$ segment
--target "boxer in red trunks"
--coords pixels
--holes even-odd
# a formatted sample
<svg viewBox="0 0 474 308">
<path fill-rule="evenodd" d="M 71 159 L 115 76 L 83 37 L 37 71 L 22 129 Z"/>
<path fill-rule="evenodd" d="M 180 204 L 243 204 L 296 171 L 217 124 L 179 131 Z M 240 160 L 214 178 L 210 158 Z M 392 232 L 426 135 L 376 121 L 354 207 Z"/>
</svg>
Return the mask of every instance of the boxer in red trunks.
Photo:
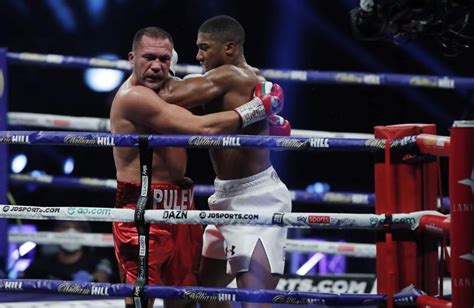
<svg viewBox="0 0 474 308">
<path fill-rule="evenodd" d="M 149 283 L 156 285 L 197 286 L 196 279 L 199 267 L 199 261 L 202 245 L 202 225 L 163 224 L 151 224 L 149 236 Z M 115 250 L 122 281 L 135 281 L 137 273 L 138 245 L 138 235 L 135 223 L 119 222 L 113 224 Z M 164 184 L 153 184 L 151 188 L 153 197 L 153 209 L 176 210 L 195 210 L 192 185 Z M 118 181 L 115 208 L 122 208 L 135 209 L 137 201 L 140 195 L 141 183 L 129 183 Z"/>
<path fill-rule="evenodd" d="M 279 110 L 278 101 L 267 94 L 257 99 L 247 93 L 241 94 L 239 89 L 233 86 L 238 78 L 243 79 L 242 74 L 225 75 L 221 73 L 186 81 L 181 81 L 170 78 L 168 74 L 172 57 L 173 41 L 170 35 L 161 28 L 151 27 L 139 30 L 135 35 L 129 59 L 133 70 L 131 76 L 124 82 L 115 95 L 110 112 L 111 132 L 118 134 L 224 134 L 231 133 L 264 119 Z M 150 250 L 149 261 L 151 265 L 149 279 L 152 284 L 171 284 L 181 286 L 197 285 L 196 268 L 200 258 L 200 248 L 202 244 L 202 233 L 201 226 L 171 225 L 156 225 L 152 224 L 150 228 Z M 186 148 L 161 147 L 154 149 L 152 171 L 152 192 L 155 199 L 157 208 L 178 207 L 193 208 L 192 193 L 189 179 L 185 178 L 187 159 Z M 139 152 L 137 148 L 115 147 L 113 151 L 118 185 L 116 207 L 134 208 L 139 195 L 140 167 Z M 137 275 L 137 234 L 134 223 L 113 223 L 116 254 L 123 282 L 134 283 Z M 178 106 L 179 103 L 189 108 L 228 95 L 238 103 L 235 109 L 197 117 L 187 110 Z M 196 303 L 182 300 L 164 300 L 164 307 L 195 307 Z M 166 82 L 167 96 L 175 105 L 169 104 L 158 95 Z M 184 95 L 182 88 L 202 89 Z M 132 298 L 126 298 L 126 307 L 134 307 Z M 213 87 L 205 87 L 205 80 Z M 153 300 L 150 299 L 148 305 L 153 307 Z M 171 203 L 171 195 L 175 199 Z"/>
</svg>

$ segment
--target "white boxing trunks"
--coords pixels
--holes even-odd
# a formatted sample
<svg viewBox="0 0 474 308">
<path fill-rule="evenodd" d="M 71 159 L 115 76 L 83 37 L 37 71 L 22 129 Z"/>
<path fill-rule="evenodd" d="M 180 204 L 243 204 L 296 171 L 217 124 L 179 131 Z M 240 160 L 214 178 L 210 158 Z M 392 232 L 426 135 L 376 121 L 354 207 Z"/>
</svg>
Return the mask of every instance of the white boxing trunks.
<svg viewBox="0 0 474 308">
<path fill-rule="evenodd" d="M 273 274 L 283 274 L 285 259 L 284 249 L 287 237 L 287 227 L 217 225 L 208 225 L 204 231 L 203 242 L 203 256 L 216 259 L 227 259 L 227 274 L 234 274 L 248 271 L 252 254 L 259 239 L 266 252 Z M 291 212 L 291 196 L 286 186 L 279 178 L 273 167 L 269 168 L 253 176 L 234 180 L 221 180 L 216 178 L 214 182 L 215 192 L 208 200 L 210 209 L 215 210 L 233 211 L 248 212 L 260 213 Z"/>
</svg>

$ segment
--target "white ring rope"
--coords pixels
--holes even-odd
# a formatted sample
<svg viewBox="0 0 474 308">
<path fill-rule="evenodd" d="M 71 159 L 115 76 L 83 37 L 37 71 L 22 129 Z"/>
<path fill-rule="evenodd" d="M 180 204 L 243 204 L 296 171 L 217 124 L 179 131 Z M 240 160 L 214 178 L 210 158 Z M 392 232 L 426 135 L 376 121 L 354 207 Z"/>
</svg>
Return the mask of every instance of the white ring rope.
<svg viewBox="0 0 474 308">
<path fill-rule="evenodd" d="M 322 229 L 366 229 L 375 230 L 384 228 L 388 222 L 391 228 L 416 230 L 423 215 L 435 215 L 447 217 L 436 211 L 423 211 L 405 214 L 396 214 L 390 215 L 390 222 L 385 215 L 365 214 L 311 213 L 273 213 L 251 212 L 217 211 L 206 211 L 192 210 L 188 211 L 178 210 L 145 210 L 145 221 L 149 223 L 192 224 L 237 225 L 250 225 L 285 226 Z M 111 221 L 134 222 L 134 210 L 128 209 L 85 207 L 61 207 L 14 205 L 0 205 L 0 218 L 17 218 L 41 220 L 66 220 Z"/>
<path fill-rule="evenodd" d="M 72 242 L 85 246 L 94 247 L 114 247 L 113 234 L 103 233 L 78 233 L 74 234 L 61 232 L 47 232 L 42 231 L 33 233 L 8 232 L 8 239 L 10 243 L 24 243 L 30 241 L 39 244 L 64 244 Z M 294 252 L 313 253 L 317 252 L 321 253 L 359 257 L 375 258 L 375 244 L 331 242 L 308 240 L 296 240 L 288 239 L 286 242 L 285 252 Z"/>
<path fill-rule="evenodd" d="M 33 127 L 53 128 L 57 129 L 72 130 L 103 131 L 110 131 L 110 123 L 108 118 L 80 117 L 47 114 L 43 114 L 19 112 L 8 112 L 7 116 L 9 125 Z M 350 138 L 373 139 L 375 135 L 371 134 L 340 132 L 316 131 L 296 129 L 292 129 L 291 136 L 314 137 Z"/>
<path fill-rule="evenodd" d="M 110 131 L 110 121 L 106 118 L 85 117 L 65 116 L 61 115 L 15 112 L 7 112 L 8 125 L 37 127 L 52 128 L 71 130 L 105 131 Z"/>
</svg>

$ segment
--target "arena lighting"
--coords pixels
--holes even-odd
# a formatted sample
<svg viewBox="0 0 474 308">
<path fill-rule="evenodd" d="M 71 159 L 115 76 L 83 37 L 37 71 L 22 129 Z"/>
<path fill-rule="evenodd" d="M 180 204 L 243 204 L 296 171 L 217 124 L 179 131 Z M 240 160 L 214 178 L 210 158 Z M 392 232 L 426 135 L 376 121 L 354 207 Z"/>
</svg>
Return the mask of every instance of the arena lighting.
<svg viewBox="0 0 474 308">
<path fill-rule="evenodd" d="M 312 184 L 311 184 L 306 187 L 306 191 L 310 193 L 316 193 L 321 194 L 330 191 L 330 186 L 328 183 L 320 182 L 316 182 Z"/>
<path fill-rule="evenodd" d="M 296 272 L 297 275 L 303 276 L 307 274 L 321 259 L 325 257 L 325 255 L 321 253 L 315 253 L 312 257 L 307 260 Z"/>
<path fill-rule="evenodd" d="M 18 154 L 12 159 L 11 166 L 11 171 L 14 173 L 19 173 L 23 171 L 27 164 L 28 160 L 26 155 L 24 154 Z"/>
<path fill-rule="evenodd" d="M 63 165 L 63 173 L 67 175 L 71 174 L 74 170 L 75 165 L 75 161 L 74 158 L 70 157 L 68 157 L 64 160 Z"/>
<path fill-rule="evenodd" d="M 16 243 L 9 243 L 8 247 L 8 251 L 7 270 L 8 278 L 12 279 L 16 279 L 19 273 L 23 272 L 30 264 L 32 262 L 33 254 L 28 254 L 36 247 L 36 243 L 29 241 L 20 245 Z M 16 225 L 10 225 L 7 232 L 19 233 L 17 232 L 26 233 L 34 233 L 37 231 L 37 227 L 32 224 L 24 224 L 20 226 Z"/>
<path fill-rule="evenodd" d="M 85 4 L 86 5 L 90 20 L 92 21 L 92 23 L 96 25 L 103 21 L 107 3 L 106 0 L 87 0 Z"/>
<path fill-rule="evenodd" d="M 55 17 L 57 21 L 62 27 L 62 28 L 68 32 L 72 32 L 76 30 L 77 26 L 76 20 L 72 10 L 69 4 L 64 0 L 46 0 L 46 4 L 49 8 L 51 12 Z"/>
<path fill-rule="evenodd" d="M 92 90 L 98 92 L 109 92 L 115 89 L 120 85 L 123 80 L 125 75 L 123 71 L 111 69 L 93 68 L 84 70 L 84 80 L 87 86 Z M 117 60 L 118 56 L 110 54 L 103 55 L 98 55 L 97 58 L 101 58 L 111 60 Z"/>
</svg>

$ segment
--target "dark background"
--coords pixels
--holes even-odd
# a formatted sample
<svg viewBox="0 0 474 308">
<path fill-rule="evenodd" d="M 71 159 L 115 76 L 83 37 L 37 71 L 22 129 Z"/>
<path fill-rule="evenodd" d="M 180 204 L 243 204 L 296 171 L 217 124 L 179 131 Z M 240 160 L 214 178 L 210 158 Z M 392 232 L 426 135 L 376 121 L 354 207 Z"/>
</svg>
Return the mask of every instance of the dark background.
<svg viewBox="0 0 474 308">
<path fill-rule="evenodd" d="M 332 71 L 355 71 L 380 73 L 424 74 L 448 76 L 471 77 L 473 64 L 471 47 L 455 57 L 444 57 L 434 37 L 421 36 L 403 46 L 387 41 L 358 41 L 353 38 L 349 20 L 349 10 L 358 6 L 359 0 L 336 0 L 326 1 L 306 0 L 164 1 L 91 0 L 87 1 L 0 0 L 0 45 L 13 52 L 48 53 L 92 57 L 105 53 L 113 53 L 126 60 L 134 33 L 140 28 L 153 25 L 160 26 L 169 31 L 175 39 L 175 47 L 179 54 L 179 63 L 197 65 L 195 41 L 197 28 L 207 18 L 220 14 L 227 14 L 239 19 L 246 31 L 245 55 L 248 63 L 259 68 Z M 465 91 L 444 90 L 420 88 L 314 84 L 279 81 L 285 91 L 286 105 L 282 115 L 291 121 L 293 128 L 342 132 L 373 133 L 373 126 L 407 123 L 436 123 L 439 135 L 449 135 L 449 129 L 454 120 L 466 118 L 472 105 L 472 93 Z M 79 116 L 108 117 L 113 92 L 104 94 L 91 91 L 84 83 L 82 70 L 45 67 L 29 67 L 9 65 L 9 110 Z M 329 183 L 333 191 L 373 192 L 373 156 L 365 153 L 321 153 L 273 152 L 273 159 L 277 170 L 290 189 L 303 189 L 309 184 L 317 181 Z M 10 155 L 22 151 L 31 157 L 26 173 L 36 168 L 50 174 L 61 175 L 62 156 L 70 155 L 76 158 L 76 166 L 73 176 L 114 178 L 114 171 L 111 149 L 55 147 L 32 147 L 10 146 Z M 61 189 L 12 187 L 11 191 L 19 204 L 28 204 L 112 206 L 114 193 Z M 188 175 L 200 184 L 211 184 L 214 177 L 206 150 L 190 150 Z M 335 240 L 345 237 L 348 241 L 371 241 L 373 236 L 356 232 L 304 232 L 312 236 L 326 235 Z M 324 205 L 305 205 L 294 203 L 294 211 L 367 212 L 367 209 L 342 208 Z M 110 231 L 109 225 L 96 224 L 92 227 L 98 231 Z M 206 199 L 198 198 L 198 206 L 205 207 Z M 49 228 L 44 222 L 38 222 L 41 228 Z M 442 182 L 446 182 L 445 171 Z"/>
</svg>

